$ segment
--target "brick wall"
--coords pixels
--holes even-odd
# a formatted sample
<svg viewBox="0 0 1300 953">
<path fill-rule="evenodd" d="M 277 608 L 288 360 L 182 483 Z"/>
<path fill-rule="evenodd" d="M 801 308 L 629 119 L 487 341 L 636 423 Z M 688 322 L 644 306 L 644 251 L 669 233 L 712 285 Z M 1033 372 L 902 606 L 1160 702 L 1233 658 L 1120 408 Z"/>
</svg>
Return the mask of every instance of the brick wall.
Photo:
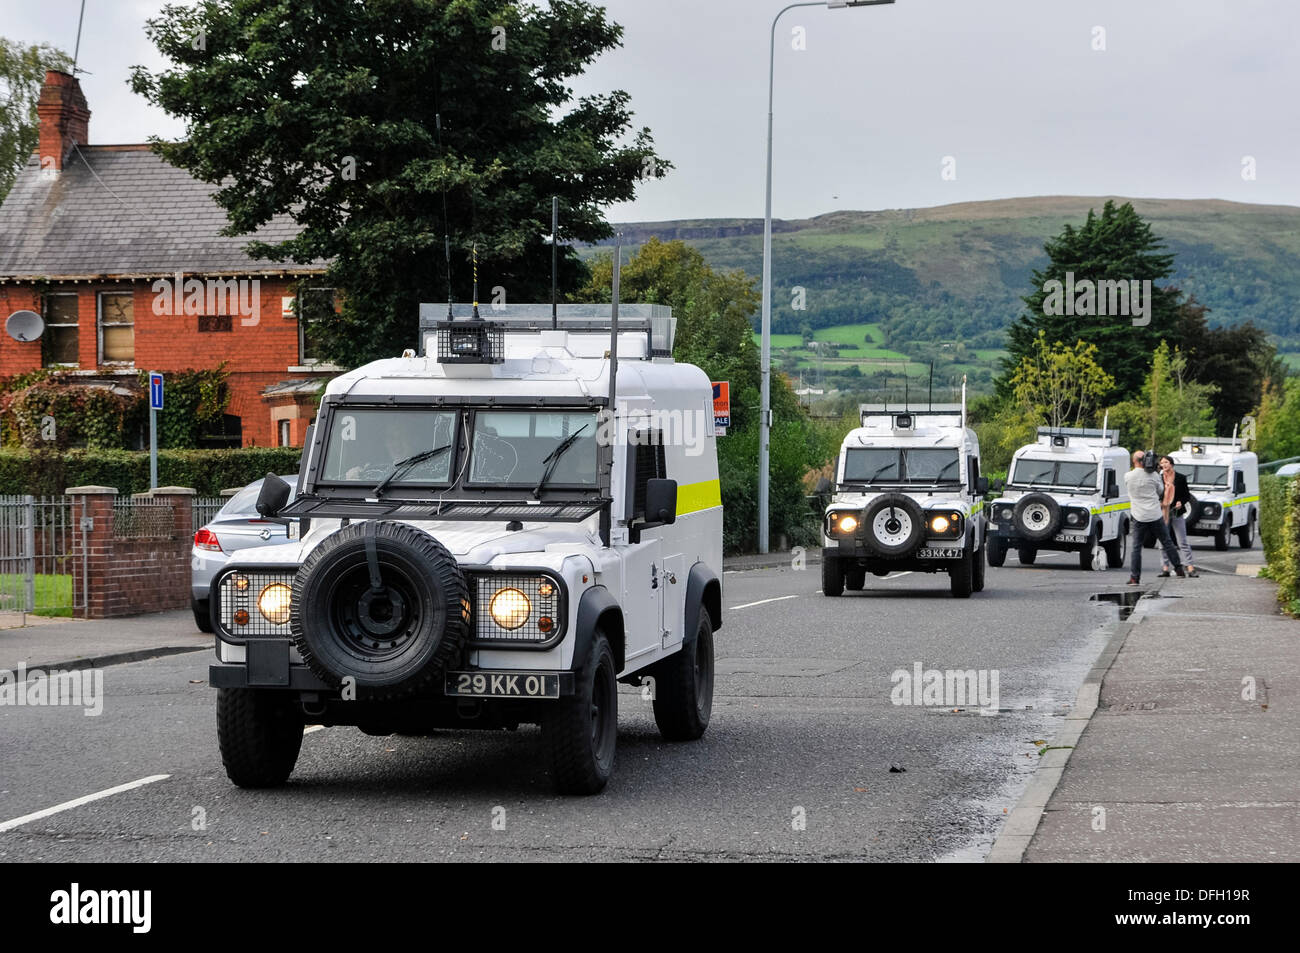
<svg viewBox="0 0 1300 953">
<path fill-rule="evenodd" d="M 183 608 L 190 604 L 190 568 L 193 488 L 162 487 L 150 494 L 138 494 L 136 499 L 158 501 L 169 510 L 166 525 L 149 525 L 147 534 L 123 538 L 115 524 L 116 488 L 92 486 L 67 489 L 73 503 L 73 527 L 79 527 L 84 516 L 94 521 L 86 534 L 75 533 L 73 552 L 76 617 L 98 619 Z"/>
</svg>

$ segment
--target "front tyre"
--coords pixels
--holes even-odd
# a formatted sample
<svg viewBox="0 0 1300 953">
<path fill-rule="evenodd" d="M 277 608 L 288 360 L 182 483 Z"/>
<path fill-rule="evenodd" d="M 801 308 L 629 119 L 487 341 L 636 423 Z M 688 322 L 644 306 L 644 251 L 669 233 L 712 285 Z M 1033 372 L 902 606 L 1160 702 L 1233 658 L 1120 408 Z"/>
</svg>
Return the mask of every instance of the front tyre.
<svg viewBox="0 0 1300 953">
<path fill-rule="evenodd" d="M 844 587 L 844 572 L 839 560 L 832 557 L 824 556 L 821 563 L 822 583 L 823 594 L 828 597 L 841 597 Z"/>
<path fill-rule="evenodd" d="M 866 570 L 860 566 L 852 566 L 844 571 L 844 582 L 845 588 L 849 591 L 860 591 L 864 588 L 865 580 Z"/>
<path fill-rule="evenodd" d="M 1018 561 L 1023 566 L 1030 566 L 1035 563 L 1038 552 L 1037 547 L 1021 545 L 1018 549 Z"/>
<path fill-rule="evenodd" d="M 210 614 L 210 601 L 206 599 L 191 599 L 191 606 L 196 626 L 201 632 L 210 634 L 214 632 Z"/>
<path fill-rule="evenodd" d="M 604 789 L 613 770 L 617 735 L 617 691 L 615 661 L 608 641 L 603 633 L 597 632 L 586 664 L 576 679 L 575 695 L 557 701 L 542 722 L 542 736 L 555 788 L 561 794 L 591 795 Z"/>
<path fill-rule="evenodd" d="M 1241 529 L 1238 534 L 1238 540 L 1240 548 L 1244 549 L 1248 549 L 1252 548 L 1255 538 L 1255 530 L 1256 524 L 1254 512 L 1248 518 L 1246 526 Z"/>
<path fill-rule="evenodd" d="M 1225 514 L 1223 522 L 1214 534 L 1214 543 L 1216 551 L 1226 551 L 1229 547 L 1232 532 L 1230 520 Z"/>
<path fill-rule="evenodd" d="M 227 775 L 235 785 L 245 788 L 270 788 L 284 784 L 295 766 L 303 738 L 304 720 L 300 707 L 280 692 L 245 688 L 220 688 L 218 692 L 217 708 L 219 749 Z"/>
<path fill-rule="evenodd" d="M 656 666 L 653 705 L 654 716 L 661 735 L 667 741 L 691 741 L 701 737 L 709 726 L 714 686 L 714 648 L 711 621 L 705 608 L 701 606 L 697 633 L 693 642 Z"/>
<path fill-rule="evenodd" d="M 989 537 L 986 542 L 987 550 L 987 564 L 994 567 L 1002 567 L 1005 561 L 1007 550 L 1007 546 L 1004 540 L 998 537 Z"/>
<path fill-rule="evenodd" d="M 1130 531 L 1128 525 L 1121 525 L 1116 538 L 1103 544 L 1107 554 L 1108 563 L 1111 568 L 1124 567 L 1127 558 L 1128 536 Z"/>
</svg>

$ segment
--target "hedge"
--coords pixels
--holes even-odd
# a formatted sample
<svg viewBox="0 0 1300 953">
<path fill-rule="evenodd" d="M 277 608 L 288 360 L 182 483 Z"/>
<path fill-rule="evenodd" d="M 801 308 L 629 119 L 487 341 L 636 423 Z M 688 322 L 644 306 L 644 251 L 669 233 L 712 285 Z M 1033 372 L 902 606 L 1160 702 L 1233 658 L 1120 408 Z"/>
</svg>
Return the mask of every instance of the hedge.
<svg viewBox="0 0 1300 953">
<path fill-rule="evenodd" d="M 149 453 L 144 451 L 100 450 L 36 450 L 0 448 L 0 494 L 61 495 L 68 486 L 99 485 L 115 487 L 121 495 L 149 490 Z M 301 455 L 301 448 L 282 447 L 210 450 L 160 450 L 158 454 L 158 485 L 192 487 L 202 496 L 215 496 L 223 489 L 243 486 L 271 472 L 282 474 L 296 473 Z"/>
<path fill-rule="evenodd" d="M 1267 563 L 1272 567 L 1278 564 L 1282 543 L 1282 533 L 1287 504 L 1287 491 L 1290 481 L 1275 475 L 1260 474 L 1260 517 L 1259 528 L 1261 540 Z"/>
<path fill-rule="evenodd" d="M 1285 611 L 1293 615 L 1300 615 L 1300 479 L 1293 479 L 1286 482 L 1286 510 L 1277 551 L 1276 563 L 1270 560 L 1269 567 L 1271 577 L 1278 583 L 1278 599 Z"/>
</svg>

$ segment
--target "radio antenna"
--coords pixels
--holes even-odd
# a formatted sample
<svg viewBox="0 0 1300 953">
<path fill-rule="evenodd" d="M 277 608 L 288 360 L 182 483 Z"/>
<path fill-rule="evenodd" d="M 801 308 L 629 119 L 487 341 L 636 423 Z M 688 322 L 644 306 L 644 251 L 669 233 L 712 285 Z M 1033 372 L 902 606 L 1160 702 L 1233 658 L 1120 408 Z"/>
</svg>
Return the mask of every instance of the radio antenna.
<svg viewBox="0 0 1300 953">
<path fill-rule="evenodd" d="M 558 231 L 558 211 L 559 203 L 558 196 L 552 196 L 552 230 L 551 234 L 552 258 L 552 285 L 551 292 L 552 330 L 558 329 L 557 304 Z"/>
<path fill-rule="evenodd" d="M 934 362 L 931 360 L 929 368 L 929 394 L 928 398 L 929 410 L 933 411 L 933 376 Z"/>
<path fill-rule="evenodd" d="M 475 242 L 472 246 L 472 318 L 475 320 L 482 320 L 478 308 L 477 256 L 477 246 Z"/>
<path fill-rule="evenodd" d="M 453 320 L 450 241 L 445 179 L 444 180 L 441 195 L 444 225 L 445 272 L 446 277 L 448 310 L 447 320 Z M 442 125 L 440 112 L 437 106 L 437 95 L 440 84 L 440 79 L 435 85 L 435 127 L 436 141 L 439 152 L 445 163 L 446 155 L 441 136 Z"/>
</svg>

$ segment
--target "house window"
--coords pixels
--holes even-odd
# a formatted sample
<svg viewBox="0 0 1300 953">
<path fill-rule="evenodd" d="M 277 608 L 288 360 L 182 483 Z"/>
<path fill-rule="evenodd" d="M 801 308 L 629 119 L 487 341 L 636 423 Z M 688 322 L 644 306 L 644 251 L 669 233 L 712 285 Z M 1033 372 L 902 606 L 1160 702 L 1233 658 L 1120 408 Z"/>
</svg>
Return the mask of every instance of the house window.
<svg viewBox="0 0 1300 953">
<path fill-rule="evenodd" d="M 231 315 L 199 315 L 197 329 L 199 333 L 211 333 L 232 332 L 233 323 Z"/>
<path fill-rule="evenodd" d="M 282 447 L 287 447 L 291 446 L 291 425 L 289 419 L 283 419 L 278 422 L 278 433 L 279 441 L 278 445 Z"/>
<path fill-rule="evenodd" d="M 114 292 L 99 294 L 100 364 L 130 364 L 134 362 L 133 292 Z"/>
<path fill-rule="evenodd" d="M 321 350 L 319 324 L 323 316 L 335 314 L 335 291 L 330 288 L 302 288 L 295 303 L 298 310 L 299 342 L 299 359 L 302 366 L 325 362 Z"/>
<path fill-rule="evenodd" d="M 79 327 L 78 322 L 78 297 L 74 292 L 44 295 L 44 318 L 46 329 L 42 336 L 42 358 L 44 366 L 74 365 L 78 364 Z"/>
</svg>

